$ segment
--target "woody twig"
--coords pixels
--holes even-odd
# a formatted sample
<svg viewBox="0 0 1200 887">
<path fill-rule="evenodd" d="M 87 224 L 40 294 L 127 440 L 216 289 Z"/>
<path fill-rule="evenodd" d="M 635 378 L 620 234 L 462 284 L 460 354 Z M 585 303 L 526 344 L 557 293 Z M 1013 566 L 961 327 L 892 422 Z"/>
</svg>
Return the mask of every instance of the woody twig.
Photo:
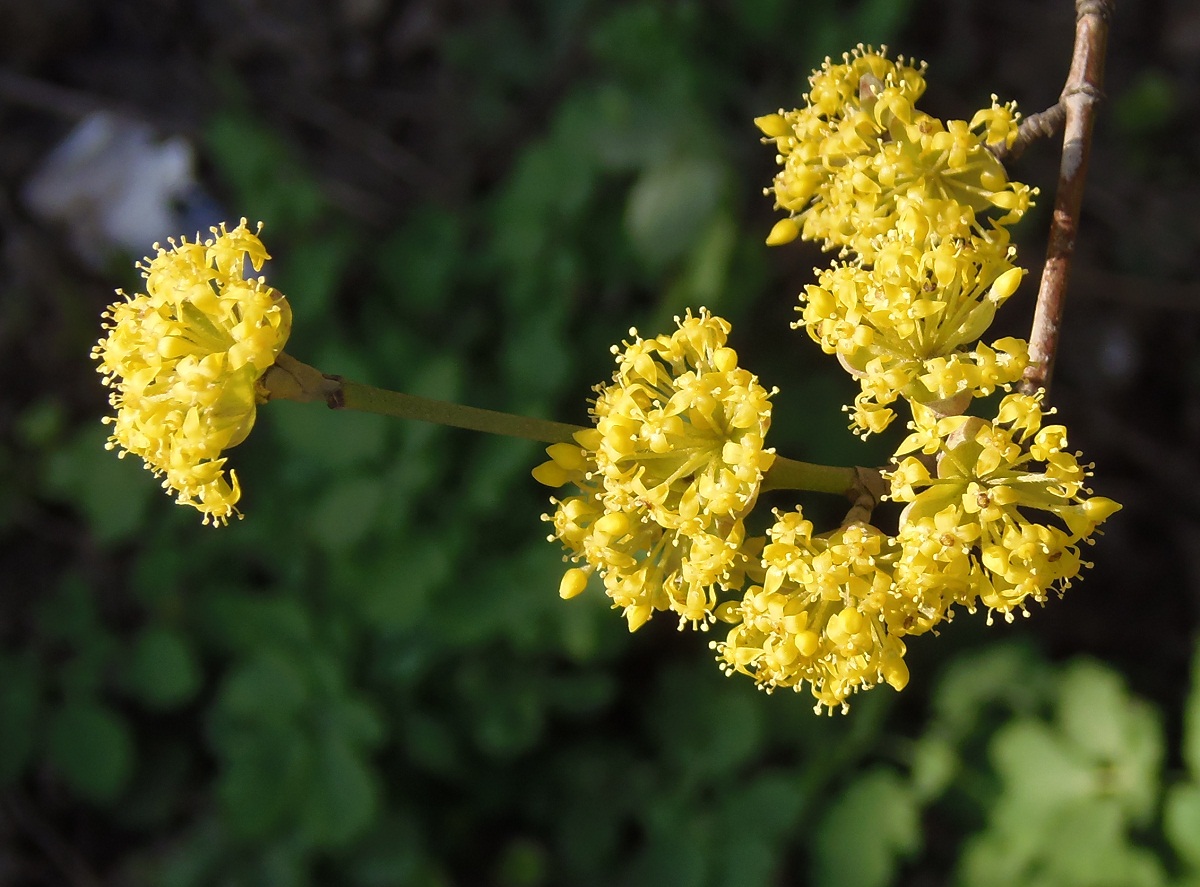
<svg viewBox="0 0 1200 887">
<path fill-rule="evenodd" d="M 1026 120 L 1017 141 L 1026 135 L 1026 142 L 1042 134 L 1061 117 L 1064 133 L 1064 143 L 1047 251 L 1030 338 L 1030 365 L 1023 376 L 1022 390 L 1029 394 L 1049 386 L 1065 302 L 1065 294 L 1078 225 L 1096 107 L 1101 98 L 1108 29 L 1116 0 L 1076 0 L 1076 35 L 1071 67 L 1057 106 Z"/>
</svg>

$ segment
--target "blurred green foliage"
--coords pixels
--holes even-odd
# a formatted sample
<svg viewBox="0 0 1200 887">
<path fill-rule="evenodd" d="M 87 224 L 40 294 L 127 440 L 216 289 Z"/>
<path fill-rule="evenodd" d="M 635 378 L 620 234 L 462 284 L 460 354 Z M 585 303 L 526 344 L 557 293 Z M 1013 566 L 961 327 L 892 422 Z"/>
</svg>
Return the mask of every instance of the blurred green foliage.
<svg viewBox="0 0 1200 887">
<path fill-rule="evenodd" d="M 562 563 L 538 519 L 547 499 L 527 474 L 540 457 L 537 446 L 285 403 L 264 408 L 253 436 L 231 456 L 245 487 L 246 520 L 215 532 L 166 500 L 136 465 L 105 452 L 98 422 L 73 428 L 52 399 L 31 404 L 16 426 L 32 470 L 5 502 L 23 490 L 76 514 L 103 571 L 67 564 L 39 589 L 28 643 L 0 651 L 0 783 L 11 789 L 45 778 L 109 820 L 133 847 L 114 876 L 120 883 L 160 887 L 350 885 L 810 885 L 883 887 L 919 870 L 964 885 L 1200 885 L 1200 657 L 1188 700 L 1180 765 L 1170 767 L 1161 719 L 1100 662 L 1052 666 L 1029 648 L 1002 644 L 948 658 L 922 712 L 922 675 L 906 693 L 919 701 L 900 718 L 887 688 L 856 701 L 851 717 L 815 718 L 806 697 L 766 696 L 719 673 L 701 644 L 654 624 L 631 639 L 597 592 L 565 604 L 555 595 Z M 497 11 L 447 40 L 472 93 L 456 113 L 484 133 L 504 124 L 518 95 L 554 67 L 562 43 L 536 36 L 584 33 L 585 65 L 562 84 L 558 102 L 497 181 L 463 205 L 418 204 L 376 241 L 334 210 L 284 139 L 235 102 L 208 122 L 204 148 L 240 211 L 267 221 L 271 282 L 290 296 L 296 319 L 289 351 L 331 372 L 424 395 L 581 422 L 589 386 L 609 374 L 609 347 L 632 324 L 656 332 L 684 307 L 702 304 L 731 316 L 744 362 L 812 415 L 779 422 L 781 452 L 850 463 L 838 405 L 847 397 L 806 341 L 773 356 L 757 346 L 755 315 L 792 298 L 801 281 L 784 281 L 761 242 L 771 220 L 758 195 L 768 163 L 749 119 L 799 96 L 809 67 L 859 41 L 884 41 L 909 16 L 908 2 L 742 2 L 710 15 L 701 5 L 650 0 L 607 6 L 546 1 L 536 23 Z M 747 72 L 747 59 L 788 59 L 767 78 Z M 1130 129 L 1157 124 L 1129 111 Z"/>
</svg>

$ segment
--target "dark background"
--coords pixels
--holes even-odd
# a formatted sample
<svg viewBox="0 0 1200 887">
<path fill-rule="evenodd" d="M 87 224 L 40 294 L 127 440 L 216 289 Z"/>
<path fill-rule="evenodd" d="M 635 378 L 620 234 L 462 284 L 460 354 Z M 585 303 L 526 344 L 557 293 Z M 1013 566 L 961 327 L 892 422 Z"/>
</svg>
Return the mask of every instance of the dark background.
<svg viewBox="0 0 1200 887">
<path fill-rule="evenodd" d="M 541 454 L 534 445 L 272 403 L 232 459 L 243 483 L 245 520 L 215 531 L 159 493 L 153 478 L 103 450 L 105 395 L 87 355 L 114 287 L 138 288 L 132 252 L 111 248 L 84 206 L 55 222 L 29 205 L 28 184 L 72 127 L 96 111 L 116 112 L 193 146 L 197 187 L 168 201 L 186 233 L 223 219 L 263 219 L 271 283 L 289 296 L 296 321 L 288 351 L 330 373 L 476 405 L 582 423 L 590 387 L 612 372 L 608 348 L 634 325 L 652 336 L 686 307 L 704 305 L 731 319 L 741 362 L 778 388 L 771 440 L 783 455 L 840 464 L 879 464 L 897 438 L 862 446 L 843 426 L 854 385 L 791 323 L 796 294 L 830 258 L 807 246 L 762 247 L 775 215 L 761 191 L 774 172 L 751 118 L 800 101 L 810 69 L 863 41 L 930 62 L 924 111 L 967 119 L 995 93 L 1031 114 L 1055 102 L 1070 59 L 1074 10 L 1069 2 L 499 2 L 84 2 L 0 3 L 0 602 L 0 885 L 781 884 L 1178 884 L 1200 871 L 1200 699 L 1188 695 L 1197 617 L 1200 257 L 1200 12 L 1189 2 L 1119 2 L 1051 403 L 1095 469 L 1094 488 L 1126 506 L 1106 524 L 1084 581 L 1026 621 L 986 628 L 982 612 L 910 644 L 911 685 L 861 696 L 847 717 L 815 718 L 807 695 L 765 694 L 716 670 L 705 642 L 659 619 L 631 638 L 597 589 L 568 604 L 556 598 L 561 554 L 544 540 L 546 495 L 527 475 Z M 997 321 L 997 335 L 1027 331 L 1053 191 L 1058 145 L 1037 143 L 1011 169 L 1043 193 L 1015 235 L 1030 276 Z M 804 506 L 832 527 L 838 506 L 816 496 Z"/>
</svg>

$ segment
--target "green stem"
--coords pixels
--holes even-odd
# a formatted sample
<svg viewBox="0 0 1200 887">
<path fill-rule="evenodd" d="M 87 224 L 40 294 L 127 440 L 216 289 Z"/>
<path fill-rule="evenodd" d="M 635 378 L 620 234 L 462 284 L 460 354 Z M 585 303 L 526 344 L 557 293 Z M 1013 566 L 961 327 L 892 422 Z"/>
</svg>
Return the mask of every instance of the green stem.
<svg viewBox="0 0 1200 887">
<path fill-rule="evenodd" d="M 763 491 L 786 489 L 791 490 L 802 490 L 831 493 L 843 495 L 848 493 L 854 486 L 856 479 L 856 468 L 827 466 L 778 457 L 766 474 L 762 487 Z"/>
<path fill-rule="evenodd" d="M 259 381 L 260 394 L 266 399 L 283 399 L 304 402 L 324 402 L 332 409 L 347 409 L 405 419 L 411 419 L 547 443 L 575 443 L 574 434 L 585 429 L 579 426 L 466 406 L 383 389 L 325 374 L 282 353 Z M 764 479 L 762 490 L 792 489 L 850 495 L 862 484 L 857 474 L 860 469 L 819 465 L 777 457 Z"/>
<path fill-rule="evenodd" d="M 471 407 L 378 388 L 349 380 L 340 380 L 340 388 L 329 403 L 333 407 L 430 422 L 460 428 L 549 443 L 572 442 L 574 433 L 585 429 L 579 426 Z"/>
</svg>

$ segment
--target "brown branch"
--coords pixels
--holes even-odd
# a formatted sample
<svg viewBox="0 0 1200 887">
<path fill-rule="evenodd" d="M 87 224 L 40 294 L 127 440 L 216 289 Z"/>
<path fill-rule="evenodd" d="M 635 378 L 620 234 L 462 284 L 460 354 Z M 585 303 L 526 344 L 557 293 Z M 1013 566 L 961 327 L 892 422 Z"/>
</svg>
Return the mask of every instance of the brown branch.
<svg viewBox="0 0 1200 887">
<path fill-rule="evenodd" d="M 1012 145 L 1007 147 L 1001 144 L 992 151 L 1001 162 L 1011 162 L 1020 157 L 1028 146 L 1037 139 L 1053 137 L 1061 131 L 1066 118 L 1066 108 L 1061 100 L 1044 111 L 1025 117 L 1019 125 L 1017 135 Z"/>
<path fill-rule="evenodd" d="M 1064 144 L 1047 252 L 1030 337 L 1030 366 L 1025 372 L 1021 388 L 1028 394 L 1048 387 L 1058 342 L 1067 284 L 1081 207 L 1096 106 L 1101 97 L 1108 27 L 1116 0 L 1076 0 L 1076 36 L 1071 66 L 1060 101 L 1065 110 Z"/>
<path fill-rule="evenodd" d="M 855 467 L 854 472 L 854 482 L 846 494 L 852 504 L 842 523 L 843 527 L 856 522 L 869 523 L 874 509 L 887 493 L 888 485 L 879 469 L 860 467 Z"/>
</svg>

